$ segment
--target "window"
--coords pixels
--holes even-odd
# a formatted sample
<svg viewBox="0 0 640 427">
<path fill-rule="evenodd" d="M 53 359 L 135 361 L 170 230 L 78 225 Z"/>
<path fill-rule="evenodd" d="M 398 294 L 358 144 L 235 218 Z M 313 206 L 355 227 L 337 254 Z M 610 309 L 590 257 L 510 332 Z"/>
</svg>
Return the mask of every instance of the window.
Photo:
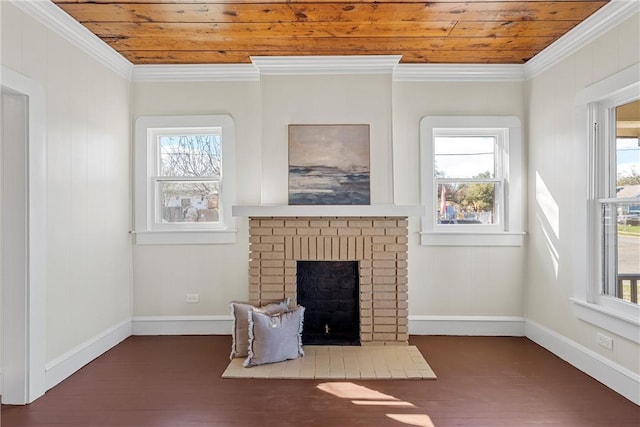
<svg viewBox="0 0 640 427">
<path fill-rule="evenodd" d="M 159 116 L 138 118 L 136 125 L 136 243 L 141 244 L 195 243 L 232 243 L 235 238 L 230 212 L 233 201 L 234 182 L 233 171 L 233 147 L 234 137 L 233 122 L 229 116 Z"/>
<path fill-rule="evenodd" d="M 638 304 L 639 295 L 638 284 L 640 280 L 640 147 L 639 143 L 640 125 L 640 99 L 623 104 L 610 107 L 602 106 L 605 124 L 603 132 L 596 139 L 597 148 L 603 151 L 603 155 L 598 157 L 598 161 L 609 163 L 600 165 L 600 170 L 608 171 L 595 178 L 601 181 L 599 186 L 601 193 L 598 201 L 602 231 L 602 249 L 599 256 L 602 267 L 601 293 L 631 303 Z"/>
<path fill-rule="evenodd" d="M 640 148 L 638 141 L 640 118 L 640 83 L 638 79 L 640 66 L 633 66 L 609 77 L 581 91 L 577 100 L 577 106 L 583 125 L 577 132 L 577 140 L 588 154 L 582 166 L 587 185 L 584 192 L 576 191 L 583 200 L 577 199 L 575 204 L 586 206 L 585 213 L 576 217 L 576 256 L 579 261 L 574 272 L 576 283 L 573 301 L 577 316 L 581 319 L 640 344 L 640 310 L 637 287 L 640 280 L 640 227 L 636 226 L 636 212 L 640 211 Z"/>
<path fill-rule="evenodd" d="M 421 124 L 422 203 L 428 208 L 422 220 L 422 245 L 522 245 L 522 215 L 521 142 L 521 130 L 519 118 L 513 117 L 495 117 L 475 116 L 463 117 L 423 117 Z"/>
</svg>

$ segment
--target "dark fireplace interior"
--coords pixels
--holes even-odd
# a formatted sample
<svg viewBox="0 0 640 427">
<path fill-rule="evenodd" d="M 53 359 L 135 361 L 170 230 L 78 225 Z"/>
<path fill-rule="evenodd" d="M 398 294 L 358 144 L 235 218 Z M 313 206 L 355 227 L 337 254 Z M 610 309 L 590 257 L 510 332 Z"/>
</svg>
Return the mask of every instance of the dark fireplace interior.
<svg viewBox="0 0 640 427">
<path fill-rule="evenodd" d="M 304 324 L 302 339 L 304 345 L 360 345 L 359 282 L 359 266 L 358 261 L 297 261 L 297 303 L 305 307 Z"/>
</svg>

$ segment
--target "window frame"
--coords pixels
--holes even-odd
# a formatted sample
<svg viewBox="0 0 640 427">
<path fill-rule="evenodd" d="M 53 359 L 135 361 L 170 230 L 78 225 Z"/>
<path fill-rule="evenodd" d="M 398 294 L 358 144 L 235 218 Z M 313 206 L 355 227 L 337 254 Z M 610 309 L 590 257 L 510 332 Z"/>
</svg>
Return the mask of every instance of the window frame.
<svg viewBox="0 0 640 427">
<path fill-rule="evenodd" d="M 135 228 L 136 244 L 203 244 L 234 243 L 236 239 L 235 221 L 231 213 L 231 207 L 235 201 L 235 175 L 234 171 L 235 161 L 235 134 L 233 121 L 230 115 L 203 115 L 201 116 L 143 116 L 136 119 L 135 132 Z M 206 223 L 172 223 L 162 224 L 156 221 L 156 210 L 159 196 L 156 183 L 163 180 L 158 173 L 159 162 L 158 143 L 158 136 L 169 134 L 202 134 L 203 130 L 219 127 L 221 136 L 222 175 L 219 182 L 219 221 Z M 185 181 L 210 181 L 212 177 L 185 178 Z"/>
<path fill-rule="evenodd" d="M 586 184 L 583 192 L 577 191 L 576 206 L 586 206 L 585 212 L 576 218 L 576 261 L 574 265 L 574 291 L 572 299 L 576 316 L 580 319 L 630 340 L 640 344 L 640 306 L 603 293 L 603 229 L 601 208 L 603 203 L 611 200 L 608 196 L 611 190 L 611 173 L 616 170 L 612 154 L 611 135 L 615 135 L 615 107 L 639 98 L 640 90 L 640 63 L 621 71 L 580 91 L 576 99 L 576 150 L 586 152 L 586 156 L 576 165 L 577 173 L 576 180 L 583 180 Z"/>
<path fill-rule="evenodd" d="M 421 194 L 422 204 L 426 206 L 426 211 L 422 219 L 421 244 L 428 246 L 522 246 L 524 237 L 523 224 L 523 197 L 522 132 L 520 118 L 513 116 L 425 116 L 420 122 L 421 174 Z M 438 195 L 437 184 L 442 179 L 434 177 L 435 167 L 434 143 L 437 136 L 491 136 L 496 138 L 496 149 L 494 162 L 496 166 L 495 177 L 488 180 L 498 183 L 495 212 L 499 219 L 496 224 L 479 225 L 467 224 L 438 224 L 436 212 Z M 480 180 L 471 179 L 474 183 Z"/>
</svg>

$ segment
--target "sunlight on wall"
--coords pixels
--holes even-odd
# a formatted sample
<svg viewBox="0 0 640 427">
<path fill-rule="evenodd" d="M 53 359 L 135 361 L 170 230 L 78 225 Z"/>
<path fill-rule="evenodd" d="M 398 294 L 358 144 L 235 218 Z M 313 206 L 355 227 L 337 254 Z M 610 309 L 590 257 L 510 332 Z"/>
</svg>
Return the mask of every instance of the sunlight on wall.
<svg viewBox="0 0 640 427">
<path fill-rule="evenodd" d="M 554 273 L 556 279 L 558 278 L 559 270 L 559 252 L 557 248 L 559 243 L 560 226 L 559 225 L 559 207 L 538 172 L 536 172 L 536 203 L 537 201 L 536 217 L 539 223 L 545 238 L 544 240 L 546 245 L 550 260 L 553 265 Z"/>
<path fill-rule="evenodd" d="M 318 389 L 333 395 L 339 398 L 351 400 L 351 404 L 363 406 L 388 406 L 398 408 L 417 408 L 412 403 L 398 399 L 393 396 L 385 394 L 375 390 L 349 382 L 333 382 L 329 383 L 322 383 L 317 386 Z M 385 416 L 399 422 L 410 426 L 423 427 L 435 427 L 431 419 L 428 415 L 411 413 L 407 414 L 385 414 Z"/>
<path fill-rule="evenodd" d="M 556 239 L 560 239 L 559 220 L 559 207 L 557 203 L 538 172 L 536 172 L 536 198 L 537 204 L 545 219 L 548 225 L 554 233 Z"/>
</svg>

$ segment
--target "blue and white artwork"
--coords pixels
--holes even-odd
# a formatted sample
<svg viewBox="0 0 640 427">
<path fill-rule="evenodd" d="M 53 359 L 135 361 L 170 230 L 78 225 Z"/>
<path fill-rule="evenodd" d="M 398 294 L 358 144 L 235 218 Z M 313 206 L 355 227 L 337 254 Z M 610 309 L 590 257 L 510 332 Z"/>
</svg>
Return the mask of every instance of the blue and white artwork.
<svg viewBox="0 0 640 427">
<path fill-rule="evenodd" d="M 370 166 L 369 125 L 289 125 L 289 205 L 370 205 Z"/>
</svg>

